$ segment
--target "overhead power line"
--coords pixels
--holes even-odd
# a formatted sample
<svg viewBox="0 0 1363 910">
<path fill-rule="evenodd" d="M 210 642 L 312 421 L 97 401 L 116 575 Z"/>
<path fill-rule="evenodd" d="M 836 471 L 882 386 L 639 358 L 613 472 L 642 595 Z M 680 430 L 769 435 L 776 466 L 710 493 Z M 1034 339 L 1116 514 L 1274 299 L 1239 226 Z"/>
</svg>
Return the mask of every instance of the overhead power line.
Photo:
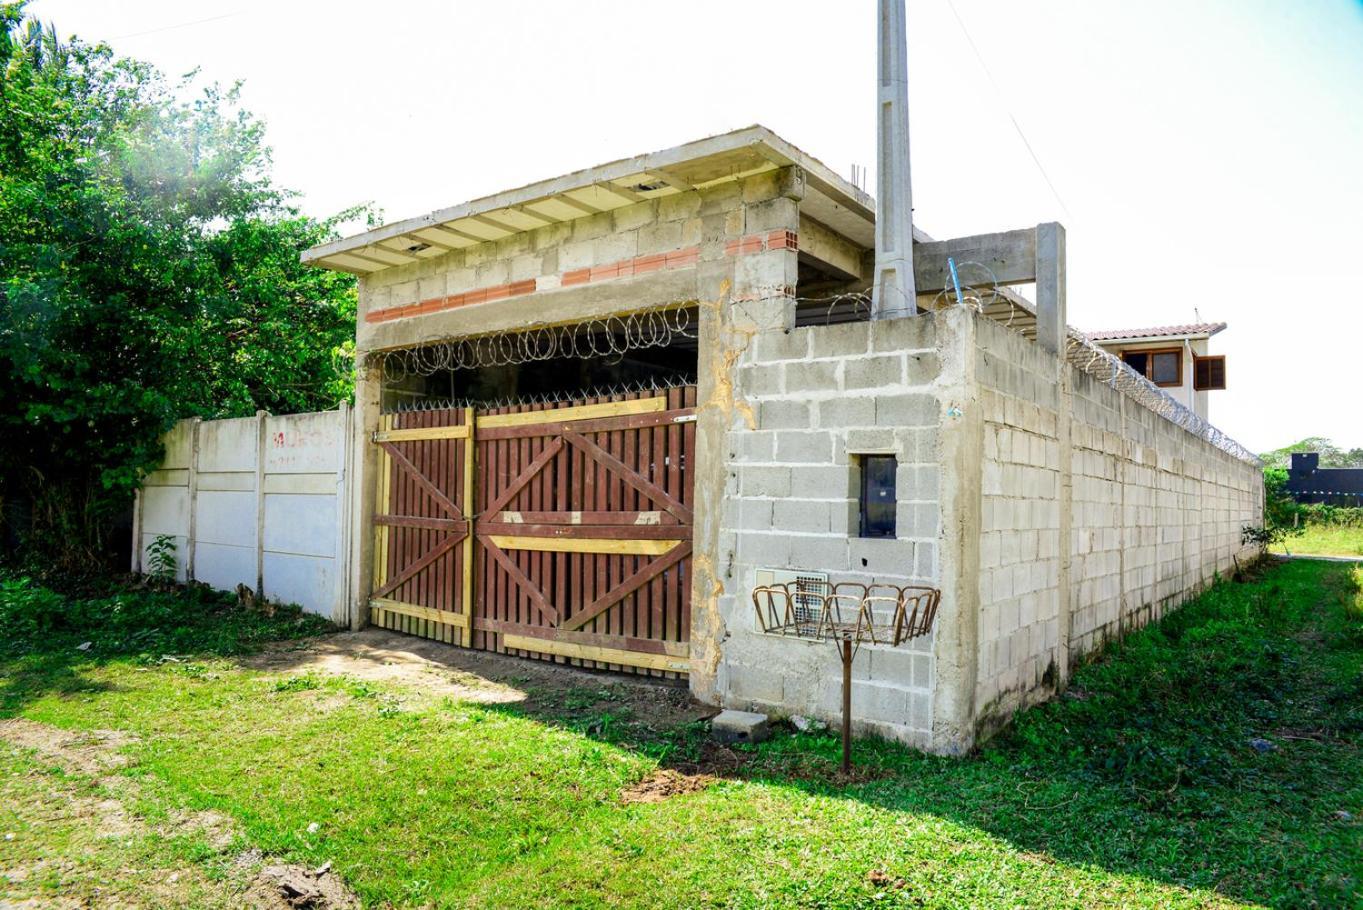
<svg viewBox="0 0 1363 910">
<path fill-rule="evenodd" d="M 1064 201 L 1007 103 L 1006 99 L 985 58 L 975 42 L 952 0 L 945 0 L 948 6 L 996 94 L 1015 130 L 1046 184 L 1067 217 L 1073 219 L 1073 215 Z"/>
</svg>

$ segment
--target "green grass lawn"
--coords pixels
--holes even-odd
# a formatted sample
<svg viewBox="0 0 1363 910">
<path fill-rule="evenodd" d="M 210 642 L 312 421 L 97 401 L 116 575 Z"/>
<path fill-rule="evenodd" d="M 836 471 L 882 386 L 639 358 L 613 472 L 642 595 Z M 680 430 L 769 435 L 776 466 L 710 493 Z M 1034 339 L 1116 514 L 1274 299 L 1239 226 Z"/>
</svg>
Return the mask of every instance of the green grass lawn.
<svg viewBox="0 0 1363 910">
<path fill-rule="evenodd" d="M 1299 555 L 1363 556 L 1363 528 L 1320 524 L 1307 524 L 1301 536 L 1289 538 L 1284 544 L 1277 545 L 1272 549 L 1277 553 L 1289 553 Z"/>
<path fill-rule="evenodd" d="M 116 895 L 166 906 L 234 906 L 232 883 L 246 854 L 316 865 L 329 861 L 371 907 L 999 907 L 1360 906 L 1363 869 L 1363 576 L 1351 565 L 1292 561 L 1246 583 L 1221 583 L 1155 627 L 1133 635 L 1076 674 L 1070 694 L 1021 716 L 1013 728 L 967 760 L 938 759 L 880 741 L 860 741 L 852 781 L 836 779 L 837 740 L 781 730 L 702 790 L 651 803 L 626 803 L 620 793 L 665 763 L 686 769 L 711 759 L 701 725 L 658 723 L 641 711 L 627 684 L 585 675 L 508 677 L 526 698 L 501 704 L 479 704 L 346 677 L 253 670 L 235 657 L 268 637 L 314 633 L 316 628 L 290 617 L 262 618 L 184 595 L 119 595 L 120 610 L 73 604 L 68 615 L 112 629 L 79 630 L 60 612 L 31 627 L 0 612 L 0 715 L 70 731 L 121 731 L 112 767 L 60 767 L 31 748 L 0 744 L 0 899 L 66 895 L 98 905 Z M 182 823 L 210 809 L 228 831 Z M 149 633 L 136 618 L 147 597 L 157 604 Z"/>
</svg>

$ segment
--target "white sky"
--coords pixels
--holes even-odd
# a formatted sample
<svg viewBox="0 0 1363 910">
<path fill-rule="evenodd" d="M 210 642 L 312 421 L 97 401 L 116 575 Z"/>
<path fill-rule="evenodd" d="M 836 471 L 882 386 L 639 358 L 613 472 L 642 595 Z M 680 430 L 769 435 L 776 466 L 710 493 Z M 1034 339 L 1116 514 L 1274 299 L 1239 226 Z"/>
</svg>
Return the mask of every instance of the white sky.
<svg viewBox="0 0 1363 910">
<path fill-rule="evenodd" d="M 1325 435 L 1346 446 L 1363 445 L 1358 403 L 1363 307 L 1357 274 L 1363 263 L 1363 4 L 1349 0 L 951 0 L 995 76 L 987 77 L 945 0 L 908 0 L 915 224 L 939 238 L 1060 220 L 1068 230 L 1070 322 L 1081 329 L 1144 326 L 1205 319 L 1231 323 L 1212 348 L 1228 355 L 1228 391 L 1211 393 L 1212 422 L 1257 451 L 1310 435 Z M 100 39 L 175 76 L 199 66 L 208 80 L 245 80 L 244 103 L 268 122 L 279 184 L 301 191 L 304 210 L 321 217 L 358 202 L 375 201 L 391 221 L 598 163 L 761 122 L 846 176 L 854 162 L 874 169 L 874 3 L 747 0 L 529 2 L 290 0 L 37 0 L 28 11 L 88 40 Z M 1017 119 L 1063 201 L 1057 201 L 1011 124 Z"/>
</svg>

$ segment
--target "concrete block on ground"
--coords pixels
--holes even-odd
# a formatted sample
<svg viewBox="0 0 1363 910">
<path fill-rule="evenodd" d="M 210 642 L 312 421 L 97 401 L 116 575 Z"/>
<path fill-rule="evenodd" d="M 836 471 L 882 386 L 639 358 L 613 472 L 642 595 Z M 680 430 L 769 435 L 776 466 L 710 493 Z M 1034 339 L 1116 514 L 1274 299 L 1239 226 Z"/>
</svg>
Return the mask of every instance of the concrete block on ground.
<svg viewBox="0 0 1363 910">
<path fill-rule="evenodd" d="M 724 710 L 711 721 L 712 738 L 722 743 L 756 743 L 767 739 L 769 735 L 768 717 L 764 714 L 737 710 Z"/>
</svg>

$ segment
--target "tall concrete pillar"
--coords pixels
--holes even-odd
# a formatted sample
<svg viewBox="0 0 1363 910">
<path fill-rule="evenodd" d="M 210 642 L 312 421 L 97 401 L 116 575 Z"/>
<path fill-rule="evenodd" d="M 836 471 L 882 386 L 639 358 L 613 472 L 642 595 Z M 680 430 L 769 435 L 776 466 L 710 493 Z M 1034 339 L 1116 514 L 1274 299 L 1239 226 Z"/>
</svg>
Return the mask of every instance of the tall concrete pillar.
<svg viewBox="0 0 1363 910">
<path fill-rule="evenodd" d="M 967 308 L 957 307 L 933 315 L 938 322 L 938 347 L 942 360 L 939 399 L 946 413 L 940 430 L 939 465 L 939 494 L 941 533 L 940 570 L 941 603 L 934 631 L 935 678 L 933 692 L 932 737 L 935 751 L 962 755 L 974 746 L 979 659 L 980 593 L 980 533 L 982 509 L 984 419 L 977 378 L 976 319 L 983 318 Z"/>
<path fill-rule="evenodd" d="M 752 345 L 765 333 L 781 334 L 794 326 L 795 306 L 793 295 L 798 275 L 798 251 L 789 247 L 734 257 L 725 253 L 726 243 L 745 234 L 782 230 L 799 233 L 799 202 L 805 187 L 799 168 L 788 168 L 776 175 L 751 178 L 745 183 L 742 209 L 713 215 L 720 230 L 704 237 L 696 281 L 699 307 L 697 431 L 695 465 L 690 689 L 700 701 L 716 705 L 726 626 L 724 610 L 736 594 L 726 572 L 732 547 L 723 540 L 722 522 L 729 481 L 729 430 L 752 429 L 757 419 L 752 407 L 735 389 L 736 373 Z"/>
<path fill-rule="evenodd" d="M 914 314 L 917 310 L 912 248 L 912 200 L 910 172 L 905 0 L 879 0 L 877 56 L 878 67 L 877 133 L 878 137 L 876 239 L 872 316 L 877 319 Z"/>
<path fill-rule="evenodd" d="M 369 622 L 369 594 L 371 590 L 373 567 L 373 519 L 379 461 L 376 447 L 370 439 L 378 428 L 382 386 L 381 370 L 375 367 L 364 367 L 357 371 L 352 428 L 352 473 L 349 485 L 350 505 L 350 592 L 349 627 L 356 630 L 361 629 Z M 356 363 L 363 363 L 363 352 L 357 352 Z"/>
</svg>

